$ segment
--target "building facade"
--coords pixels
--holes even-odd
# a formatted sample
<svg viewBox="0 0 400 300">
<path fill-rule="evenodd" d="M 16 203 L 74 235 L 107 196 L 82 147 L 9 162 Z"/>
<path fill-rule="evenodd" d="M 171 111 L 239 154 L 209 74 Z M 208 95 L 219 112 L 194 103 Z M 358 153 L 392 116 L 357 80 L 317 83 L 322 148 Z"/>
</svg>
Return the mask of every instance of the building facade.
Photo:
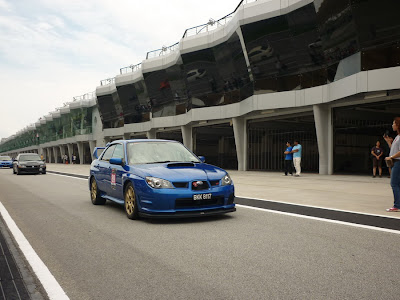
<svg viewBox="0 0 400 300">
<path fill-rule="evenodd" d="M 221 19 L 186 30 L 179 43 L 147 53 L 147 58 L 142 63 L 119 69 L 121 73 L 114 78 L 103 80 L 94 93 L 78 97 L 64 107 L 48 114 L 37 122 L 12 136 L 0 142 L 0 153 L 15 155 L 20 152 L 41 152 L 49 162 L 59 162 L 62 155 L 76 155 L 80 163 L 90 163 L 94 146 L 103 146 L 111 140 L 137 138 L 159 138 L 179 140 L 196 154 L 206 156 L 207 162 L 229 169 L 248 170 L 281 170 L 286 141 L 298 140 L 303 147 L 302 166 L 304 170 L 324 174 L 369 172 L 371 165 L 370 150 L 390 127 L 394 117 L 400 114 L 400 23 L 396 15 L 400 8 L 399 0 L 260 0 L 241 2 L 233 13 Z"/>
</svg>

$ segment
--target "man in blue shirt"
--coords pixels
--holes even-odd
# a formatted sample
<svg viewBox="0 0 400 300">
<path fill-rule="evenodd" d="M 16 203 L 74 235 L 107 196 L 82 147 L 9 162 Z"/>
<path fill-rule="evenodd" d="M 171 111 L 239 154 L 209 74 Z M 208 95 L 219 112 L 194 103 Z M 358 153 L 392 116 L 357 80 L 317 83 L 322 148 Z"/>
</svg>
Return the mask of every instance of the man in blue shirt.
<svg viewBox="0 0 400 300">
<path fill-rule="evenodd" d="M 293 160 L 292 147 L 290 142 L 287 142 L 286 145 L 287 147 L 285 151 L 284 152 L 285 156 L 284 167 L 285 176 L 287 176 L 289 172 L 291 176 L 292 174 L 293 176 Z"/>
<path fill-rule="evenodd" d="M 299 143 L 299 142 L 295 140 L 294 142 L 294 146 L 292 149 L 291 153 L 293 153 L 293 163 L 296 170 L 296 172 L 295 176 L 298 177 L 300 176 L 301 170 L 301 163 L 302 147 Z"/>
</svg>

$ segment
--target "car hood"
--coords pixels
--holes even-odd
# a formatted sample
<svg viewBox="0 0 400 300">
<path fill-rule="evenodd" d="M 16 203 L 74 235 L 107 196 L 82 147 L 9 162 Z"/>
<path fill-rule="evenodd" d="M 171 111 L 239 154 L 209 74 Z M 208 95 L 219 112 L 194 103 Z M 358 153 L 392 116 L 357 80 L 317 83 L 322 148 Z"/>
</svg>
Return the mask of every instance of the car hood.
<svg viewBox="0 0 400 300">
<path fill-rule="evenodd" d="M 144 178 L 148 176 L 155 177 L 163 179 L 170 181 L 182 181 L 182 182 L 194 180 L 218 180 L 222 178 L 227 172 L 220 168 L 210 165 L 204 163 L 186 164 L 170 164 L 167 163 L 163 164 L 151 164 L 130 166 L 130 172 Z"/>
</svg>

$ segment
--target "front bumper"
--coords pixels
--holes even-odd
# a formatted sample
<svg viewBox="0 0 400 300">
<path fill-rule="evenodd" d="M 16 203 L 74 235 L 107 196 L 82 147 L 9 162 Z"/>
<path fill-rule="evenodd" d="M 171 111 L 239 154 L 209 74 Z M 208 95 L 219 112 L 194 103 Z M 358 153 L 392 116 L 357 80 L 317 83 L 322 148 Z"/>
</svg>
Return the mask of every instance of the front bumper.
<svg viewBox="0 0 400 300">
<path fill-rule="evenodd" d="M 234 185 L 214 187 L 207 189 L 195 191 L 189 188 L 159 189 L 150 188 L 143 180 L 135 183 L 135 191 L 137 196 L 139 212 L 141 216 L 158 218 L 181 217 L 191 217 L 222 214 L 236 211 L 234 200 Z M 207 194 L 212 197 L 201 200 L 193 199 L 195 194 Z"/>
<path fill-rule="evenodd" d="M 22 173 L 37 173 L 44 172 L 46 171 L 46 167 L 35 166 L 33 167 L 18 167 L 19 172 Z"/>
<path fill-rule="evenodd" d="M 218 215 L 236 211 L 236 207 L 230 207 L 228 208 L 222 208 L 206 210 L 194 211 L 178 211 L 170 213 L 169 212 L 165 213 L 149 213 L 139 212 L 140 217 L 151 218 L 185 218 L 200 217 Z"/>
<path fill-rule="evenodd" d="M 4 164 L 0 164 L 0 168 L 13 168 L 13 164 L 11 163 L 2 163 Z"/>
</svg>

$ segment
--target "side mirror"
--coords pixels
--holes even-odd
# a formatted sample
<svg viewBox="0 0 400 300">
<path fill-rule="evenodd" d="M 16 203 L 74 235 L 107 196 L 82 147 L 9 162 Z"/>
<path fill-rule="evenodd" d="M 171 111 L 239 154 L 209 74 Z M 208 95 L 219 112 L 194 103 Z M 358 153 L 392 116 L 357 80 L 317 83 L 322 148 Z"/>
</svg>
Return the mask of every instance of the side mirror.
<svg viewBox="0 0 400 300">
<path fill-rule="evenodd" d="M 121 165 L 123 165 L 123 160 L 120 158 L 111 158 L 109 161 L 110 164 Z"/>
<path fill-rule="evenodd" d="M 205 157 L 203 156 L 198 156 L 201 162 L 204 163 L 205 161 Z"/>
</svg>

